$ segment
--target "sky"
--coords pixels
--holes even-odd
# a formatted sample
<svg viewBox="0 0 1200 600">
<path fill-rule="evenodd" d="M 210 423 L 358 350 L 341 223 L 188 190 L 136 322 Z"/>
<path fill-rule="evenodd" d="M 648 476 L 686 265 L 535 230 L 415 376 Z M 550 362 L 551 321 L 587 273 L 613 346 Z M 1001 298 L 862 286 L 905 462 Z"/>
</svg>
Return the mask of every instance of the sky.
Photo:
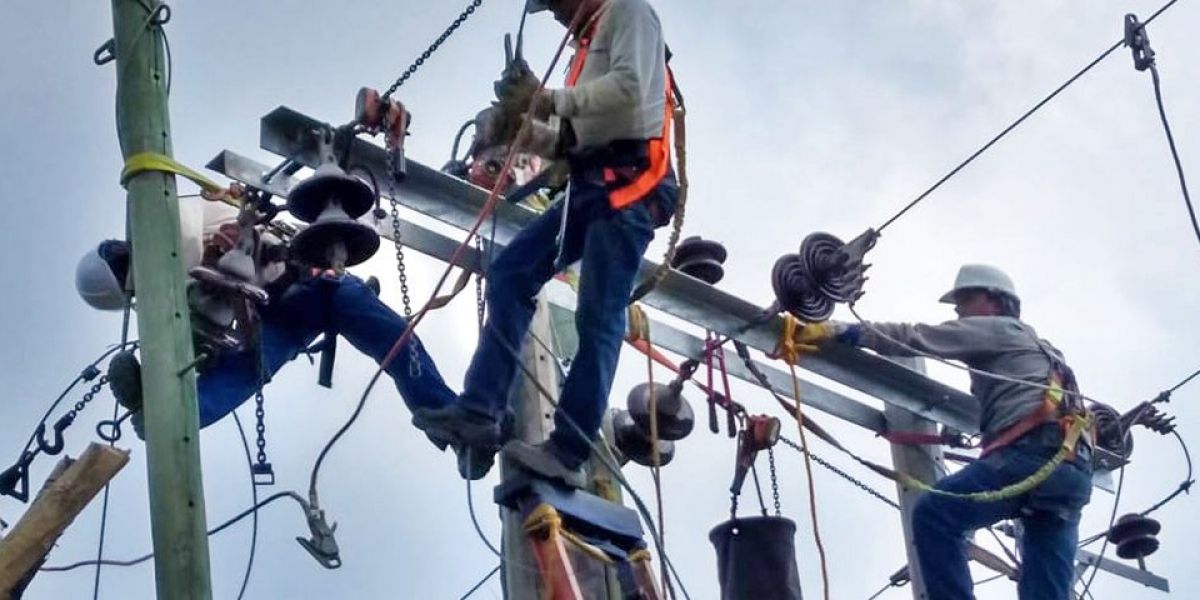
<svg viewBox="0 0 1200 600">
<path fill-rule="evenodd" d="M 690 199 L 685 233 L 720 240 L 730 249 L 722 289 L 766 306 L 771 300 L 769 266 L 814 230 L 849 238 L 880 223 L 1118 38 L 1124 13 L 1149 15 L 1157 1 L 952 2 L 945 0 L 727 3 L 704 0 L 655 0 L 688 104 Z M 963 262 L 991 262 L 1011 274 L 1024 301 L 1024 318 L 1064 351 L 1086 394 L 1126 410 L 1197 369 L 1198 244 L 1189 226 L 1147 73 L 1138 73 L 1122 48 L 888 230 L 868 257 L 874 265 L 859 310 L 867 319 L 936 322 L 954 315 L 936 301 Z M 0 137 L 11 144 L 0 162 L 0 192 L 6 211 L 0 270 L 11 278 L 0 300 L 0 389 L 6 390 L 0 421 L 0 455 L 14 459 L 46 406 L 77 373 L 119 337 L 120 316 L 88 309 L 73 291 L 74 264 L 98 240 L 122 235 L 124 217 L 114 116 L 115 69 L 92 64 L 92 53 L 112 35 L 109 4 L 67 1 L 10 4 L 0 27 Z M 258 118 L 282 104 L 329 122 L 347 121 L 359 86 L 386 87 L 462 9 L 458 2 L 210 2 L 174 4 L 168 32 L 172 53 L 171 126 L 176 159 L 198 168 L 223 148 L 272 164 L 279 159 L 257 148 Z M 321 503 L 335 522 L 344 565 L 339 571 L 322 570 L 292 539 L 307 532 L 300 510 L 283 502 L 262 510 L 255 564 L 246 597 L 457 598 L 497 563 L 472 527 L 452 456 L 437 453 L 415 429 L 392 387 L 380 385 L 360 420 L 330 456 L 322 478 Z M 440 166 L 459 125 L 485 105 L 503 61 L 502 35 L 516 28 L 520 7 L 516 0 L 485 0 L 481 8 L 396 94 L 414 114 L 409 157 Z M 693 599 L 718 598 L 715 557 L 707 532 L 727 517 L 734 445 L 701 429 L 678 445 L 676 460 L 663 471 L 667 549 Z M 304 490 L 313 459 L 351 411 L 375 364 L 347 350 L 340 353 L 332 391 L 315 386 L 316 370 L 301 360 L 286 367 L 266 390 L 268 450 L 282 489 Z M 905 561 L 900 523 L 893 510 L 820 468 L 813 475 L 834 598 L 867 598 Z M 1200 158 L 1198 6 L 1185 0 L 1150 26 L 1167 108 L 1186 170 L 1195 175 Z M 207 515 L 214 525 L 251 505 L 244 454 L 232 419 L 203 430 L 201 441 Z M 133 458 L 112 485 L 105 556 L 130 559 L 151 549 L 143 445 L 126 437 Z M 1185 465 L 1174 439 L 1139 430 L 1119 512 L 1140 511 L 1174 489 Z M 1200 595 L 1191 543 L 1200 533 L 1192 499 L 1185 496 L 1160 511 L 1162 548 L 1146 562 L 1181 598 Z M 418 331 L 449 382 L 459 383 L 475 342 L 474 305 L 464 298 L 430 318 Z M 799 524 L 796 540 L 800 576 L 810 598 L 821 592 L 801 455 L 782 447 L 777 453 L 783 512 Z M 213 597 L 234 598 L 240 585 L 250 543 L 249 521 L 210 539 Z M 94 557 L 101 518 L 98 501 L 77 518 L 48 558 L 55 565 Z M 104 569 L 101 598 L 152 598 L 153 566 Z M 93 570 L 38 575 L 26 598 L 83 598 L 92 594 Z M 547 15 L 529 20 L 526 53 L 535 70 L 546 68 L 562 30 Z M 1200 449 L 1200 384 L 1179 390 L 1169 406 L 1184 439 Z M 113 401 L 103 394 L 67 434 L 67 452 L 81 452 Z M 380 276 L 386 302 L 401 305 L 394 258 L 387 248 L 354 272 Z M 865 456 L 887 460 L 884 442 L 826 415 L 821 421 Z M 1092 586 L 1096 598 L 1156 598 L 1160 593 L 1103 573 Z M 408 271 L 415 299 L 427 297 L 441 266 L 410 251 Z M 497 541 L 500 527 L 489 499 L 495 473 L 472 488 L 484 535 Z M 1106 527 L 1114 497 L 1097 490 L 1080 527 L 1085 535 Z M 645 377 L 642 361 L 627 352 L 618 372 L 612 404 Z M 814 451 L 891 496 L 895 488 L 823 446 Z M 774 412 L 771 398 L 739 383 L 733 397 L 761 412 Z M 1001 581 L 979 587 L 979 598 L 1015 597 L 1015 585 Z M 650 499 L 653 489 L 644 468 L 626 469 L 638 492 Z M 0 517 L 13 523 L 26 507 L 3 497 Z M 935 365 L 932 376 L 965 388 L 962 374 Z M 42 457 L 32 468 L 36 487 L 53 462 Z M 494 580 L 475 597 L 501 597 Z M 661 257 L 664 234 L 646 254 Z M 880 598 L 909 598 L 902 588 Z M 239 411 L 251 423 L 252 404 Z"/>
</svg>

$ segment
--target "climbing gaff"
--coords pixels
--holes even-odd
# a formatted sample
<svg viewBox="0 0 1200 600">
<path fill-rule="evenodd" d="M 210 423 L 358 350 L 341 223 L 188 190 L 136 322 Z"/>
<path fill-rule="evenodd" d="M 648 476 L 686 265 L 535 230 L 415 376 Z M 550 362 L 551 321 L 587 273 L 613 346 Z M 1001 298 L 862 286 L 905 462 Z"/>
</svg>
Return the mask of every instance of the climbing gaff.
<svg viewBox="0 0 1200 600">
<path fill-rule="evenodd" d="M 772 283 L 776 298 L 776 309 L 788 311 L 803 321 L 814 322 L 826 320 L 832 313 L 836 303 L 853 303 L 864 293 L 862 288 L 867 279 L 864 274 L 870 265 L 862 263 L 865 255 L 874 245 L 878 238 L 878 233 L 870 228 L 848 243 L 843 243 L 839 238 L 824 232 L 812 233 L 804 239 L 797 253 L 783 255 L 775 264 L 772 271 Z"/>
<path fill-rule="evenodd" d="M 709 538 L 715 547 L 717 555 L 718 576 L 722 600 L 736 600 L 748 598 L 759 600 L 800 600 L 802 596 L 794 543 L 796 525 L 791 519 L 775 516 L 735 518 L 720 524 L 709 533 Z"/>
<path fill-rule="evenodd" d="M 368 184 L 357 178 L 348 175 L 332 160 L 321 164 L 312 176 L 298 184 L 288 195 L 287 203 L 288 211 L 297 218 L 311 224 L 293 238 L 291 250 L 293 257 L 304 263 L 318 268 L 338 270 L 364 262 L 378 250 L 380 239 L 375 229 L 356 220 L 368 211 L 375 203 L 375 192 Z"/>
</svg>

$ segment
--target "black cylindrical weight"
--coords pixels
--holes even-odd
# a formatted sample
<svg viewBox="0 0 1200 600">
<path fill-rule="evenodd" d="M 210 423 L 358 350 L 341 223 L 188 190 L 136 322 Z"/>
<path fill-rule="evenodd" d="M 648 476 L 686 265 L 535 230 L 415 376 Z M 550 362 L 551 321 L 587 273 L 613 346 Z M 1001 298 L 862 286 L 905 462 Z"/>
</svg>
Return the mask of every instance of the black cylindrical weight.
<svg viewBox="0 0 1200 600">
<path fill-rule="evenodd" d="M 718 576 L 721 592 L 720 600 L 800 600 L 802 596 L 794 543 L 796 524 L 785 517 L 760 517 L 738 518 L 720 524 L 710 532 L 709 538 L 716 548 L 718 564 Z"/>
</svg>

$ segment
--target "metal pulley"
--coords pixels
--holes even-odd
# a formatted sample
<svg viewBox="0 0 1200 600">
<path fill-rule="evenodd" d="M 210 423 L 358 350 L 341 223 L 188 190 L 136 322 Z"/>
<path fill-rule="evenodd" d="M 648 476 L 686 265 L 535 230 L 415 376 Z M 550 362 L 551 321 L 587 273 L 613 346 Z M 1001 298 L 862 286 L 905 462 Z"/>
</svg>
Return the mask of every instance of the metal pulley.
<svg viewBox="0 0 1200 600">
<path fill-rule="evenodd" d="M 861 297 L 866 279 L 864 274 L 869 265 L 863 263 L 866 252 L 872 248 L 878 237 L 874 230 L 869 229 L 847 244 L 829 233 L 818 232 L 808 235 L 801 244 L 798 253 L 784 255 L 775 263 L 772 273 L 772 282 L 778 307 L 791 313 L 801 320 L 813 322 L 826 320 L 832 314 L 835 303 L 851 303 Z"/>
<path fill-rule="evenodd" d="M 658 383 L 643 383 L 635 386 L 628 395 L 627 404 L 632 419 L 647 435 L 651 430 L 650 396 L 653 391 L 657 416 L 657 432 L 659 439 L 673 441 L 683 439 L 694 429 L 695 419 L 694 412 L 682 394 L 682 382 L 674 382 L 670 385 Z"/>
<path fill-rule="evenodd" d="M 287 204 L 289 212 L 297 218 L 311 224 L 295 236 L 292 242 L 292 255 L 303 263 L 322 268 L 338 269 L 364 262 L 376 252 L 380 244 L 378 233 L 371 227 L 356 221 L 374 205 L 375 193 L 370 186 L 358 178 L 349 176 L 333 162 L 327 162 L 318 167 L 314 175 L 299 183 L 288 195 Z"/>
<path fill-rule="evenodd" d="M 723 279 L 724 273 L 723 263 L 727 260 L 727 249 L 718 242 L 703 239 L 698 236 L 691 236 L 681 241 L 677 246 L 670 265 L 677 270 L 702 281 L 714 285 Z"/>
<path fill-rule="evenodd" d="M 627 410 L 618 410 L 614 414 L 612 423 L 614 439 L 614 443 L 618 451 L 628 459 L 638 464 L 649 467 L 654 465 L 653 450 L 653 445 L 648 433 L 639 426 Z M 659 458 L 659 466 L 664 466 L 670 463 L 674 456 L 675 447 L 673 442 L 660 438 L 658 442 Z"/>
<path fill-rule="evenodd" d="M 1157 520 L 1137 514 L 1128 514 L 1119 518 L 1116 524 L 1109 531 L 1108 536 L 1109 542 L 1116 545 L 1117 555 L 1124 559 L 1142 561 L 1145 557 L 1154 553 L 1159 547 L 1159 542 L 1155 536 L 1161 531 L 1161 525 Z"/>
</svg>

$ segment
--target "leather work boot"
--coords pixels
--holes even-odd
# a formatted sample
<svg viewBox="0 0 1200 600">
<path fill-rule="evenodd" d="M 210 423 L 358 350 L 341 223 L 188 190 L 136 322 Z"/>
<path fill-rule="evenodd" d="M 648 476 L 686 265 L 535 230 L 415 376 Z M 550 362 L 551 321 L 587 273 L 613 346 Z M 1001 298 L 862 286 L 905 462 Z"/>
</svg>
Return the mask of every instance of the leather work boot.
<svg viewBox="0 0 1200 600">
<path fill-rule="evenodd" d="M 553 442 L 548 440 L 535 445 L 518 440 L 513 440 L 504 445 L 501 451 L 503 455 L 517 465 L 534 474 L 550 480 L 560 481 L 570 487 L 583 488 L 586 484 L 586 477 L 581 467 L 572 468 L 564 464 L 561 454 Z"/>
<path fill-rule="evenodd" d="M 413 425 L 424 431 L 435 445 L 446 444 L 456 444 L 464 446 L 487 447 L 500 447 L 502 435 L 500 423 L 491 416 L 467 408 L 458 403 L 441 408 L 435 409 L 414 409 L 412 419 Z"/>
<path fill-rule="evenodd" d="M 458 472 L 463 479 L 474 481 L 484 478 L 494 465 L 497 447 L 493 446 L 485 448 L 454 444 L 453 447 L 456 454 Z"/>
</svg>

